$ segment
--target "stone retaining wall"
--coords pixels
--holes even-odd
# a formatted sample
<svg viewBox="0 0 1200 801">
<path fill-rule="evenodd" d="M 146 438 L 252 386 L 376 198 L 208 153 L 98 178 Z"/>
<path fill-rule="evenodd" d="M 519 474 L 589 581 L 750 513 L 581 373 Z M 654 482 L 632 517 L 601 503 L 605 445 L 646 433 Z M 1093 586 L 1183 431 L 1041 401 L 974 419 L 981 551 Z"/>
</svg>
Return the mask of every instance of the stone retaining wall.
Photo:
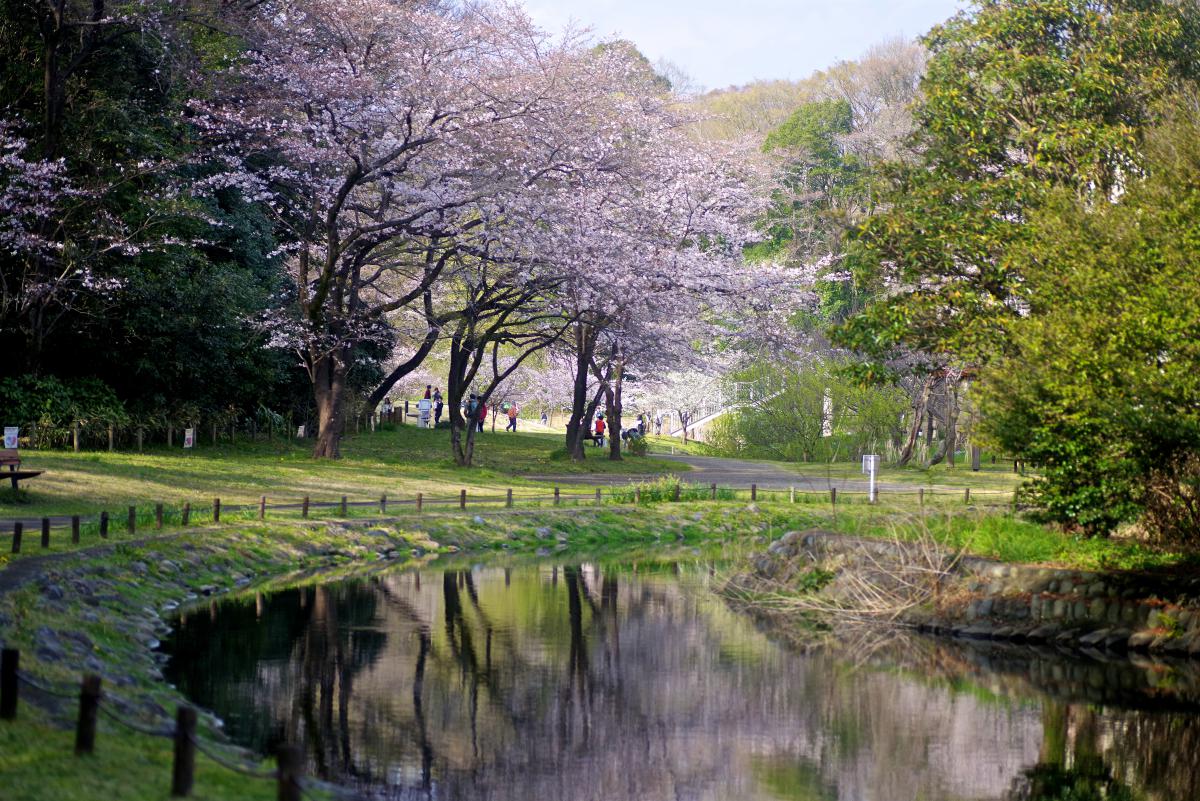
<svg viewBox="0 0 1200 801">
<path fill-rule="evenodd" d="M 908 611 L 904 621 L 928 632 L 970 638 L 1053 644 L 1109 651 L 1149 651 L 1200 657 L 1200 577 L 1122 572 L 1095 572 L 1003 563 L 976 557 L 956 558 L 944 552 L 941 556 L 946 573 L 933 606 Z M 913 544 L 853 537 L 816 530 L 786 534 L 753 563 L 757 574 L 786 582 L 799 571 L 819 567 L 836 572 L 855 569 L 877 570 L 889 560 L 897 563 L 912 556 Z"/>
</svg>

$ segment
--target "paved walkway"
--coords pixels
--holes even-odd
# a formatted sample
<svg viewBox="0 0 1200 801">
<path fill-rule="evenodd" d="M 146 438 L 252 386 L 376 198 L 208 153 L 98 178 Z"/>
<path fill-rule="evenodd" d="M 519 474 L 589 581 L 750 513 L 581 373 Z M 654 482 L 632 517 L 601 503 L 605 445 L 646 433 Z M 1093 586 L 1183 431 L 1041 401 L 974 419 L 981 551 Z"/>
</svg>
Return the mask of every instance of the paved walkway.
<svg viewBox="0 0 1200 801">
<path fill-rule="evenodd" d="M 787 489 L 793 486 L 799 491 L 827 491 L 833 487 L 841 491 L 866 493 L 869 482 L 865 479 L 830 478 L 802 475 L 770 462 L 688 455 L 669 455 L 654 453 L 654 458 L 689 465 L 691 469 L 677 474 L 684 482 L 705 485 L 715 483 L 720 487 L 747 489 L 754 483 L 761 489 Z M 658 477 L 661 473 L 646 474 L 577 474 L 560 476 L 540 475 L 527 477 L 536 480 L 565 484 L 622 485 Z M 883 491 L 917 491 L 914 485 L 878 482 L 877 487 Z"/>
</svg>

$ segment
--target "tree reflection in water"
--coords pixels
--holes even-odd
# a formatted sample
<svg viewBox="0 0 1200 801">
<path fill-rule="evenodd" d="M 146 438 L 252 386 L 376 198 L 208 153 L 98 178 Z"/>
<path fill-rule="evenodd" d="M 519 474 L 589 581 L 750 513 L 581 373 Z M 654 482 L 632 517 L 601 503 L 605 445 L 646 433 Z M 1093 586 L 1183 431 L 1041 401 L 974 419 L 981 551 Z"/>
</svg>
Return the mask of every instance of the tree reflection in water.
<svg viewBox="0 0 1200 801">
<path fill-rule="evenodd" d="M 492 569 L 469 568 L 398 573 L 224 604 L 213 618 L 197 615 L 177 629 L 169 675 L 187 695 L 225 718 L 231 738 L 266 753 L 283 741 L 305 744 L 312 772 L 382 798 L 525 799 L 784 799 L 890 801 L 901 798 L 1048 801 L 1052 799 L 1196 799 L 1200 737 L 1190 673 L 1174 667 L 1175 694 L 1166 698 L 1142 666 L 1063 662 L 1060 656 L 1028 650 L 981 650 L 908 639 L 817 648 L 800 647 L 728 608 L 707 588 L 708 570 L 681 564 L 654 571 L 570 564 Z"/>
</svg>

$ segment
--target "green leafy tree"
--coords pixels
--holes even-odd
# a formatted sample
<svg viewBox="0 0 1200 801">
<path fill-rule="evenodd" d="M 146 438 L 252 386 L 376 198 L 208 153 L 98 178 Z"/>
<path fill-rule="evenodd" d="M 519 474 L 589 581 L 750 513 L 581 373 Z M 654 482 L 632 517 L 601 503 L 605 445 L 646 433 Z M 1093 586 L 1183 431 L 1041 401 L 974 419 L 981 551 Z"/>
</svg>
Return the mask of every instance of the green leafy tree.
<svg viewBox="0 0 1200 801">
<path fill-rule="evenodd" d="M 881 358 L 905 349 L 926 353 L 931 361 L 950 358 L 982 364 L 1005 346 L 1007 329 L 1029 300 L 1024 274 L 1011 254 L 1030 233 L 1030 214 L 1056 189 L 1099 203 L 1142 171 L 1141 136 L 1154 119 L 1156 104 L 1180 79 L 1196 73 L 1199 41 L 1196 5 L 1146 0 L 979 0 L 974 7 L 936 28 L 924 40 L 931 54 L 914 114 L 917 130 L 911 148 L 920 156 L 911 163 L 894 163 L 879 171 L 884 212 L 869 217 L 853 234 L 850 260 L 858 279 L 876 298 L 835 333 L 840 343 Z"/>
<path fill-rule="evenodd" d="M 1195 260 L 1200 237 L 1200 102 L 1194 93 L 1172 100 L 1172 119 L 1150 136 L 1142 155 L 1149 177 L 1131 183 L 1117 203 L 1091 203 L 1062 191 L 1032 218 L 1032 234 L 1012 256 L 1028 283 L 1029 314 L 1011 325 L 1011 351 L 983 373 L 981 387 L 984 431 L 1001 447 L 1041 469 L 1042 477 L 1028 488 L 1049 519 L 1090 532 L 1103 533 L 1148 511 L 1147 526 L 1165 539 L 1195 541 L 1200 527 L 1200 365 L 1200 286 L 1195 277 Z"/>
</svg>

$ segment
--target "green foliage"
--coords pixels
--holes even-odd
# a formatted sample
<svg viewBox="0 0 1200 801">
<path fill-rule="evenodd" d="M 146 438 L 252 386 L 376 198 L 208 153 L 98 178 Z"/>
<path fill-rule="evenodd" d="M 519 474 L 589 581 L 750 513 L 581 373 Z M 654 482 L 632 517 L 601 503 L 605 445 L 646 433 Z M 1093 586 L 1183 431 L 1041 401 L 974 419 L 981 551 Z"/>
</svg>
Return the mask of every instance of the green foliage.
<svg viewBox="0 0 1200 801">
<path fill-rule="evenodd" d="M 1195 279 L 1195 257 L 1200 236 L 1200 101 L 1193 95 L 1175 100 L 1172 120 L 1152 135 L 1145 148 L 1149 177 L 1131 184 L 1117 203 L 1089 204 L 1068 195 L 1059 196 L 1034 218 L 1036 233 L 1018 255 L 1034 299 L 1030 315 L 1013 326 L 1012 350 L 983 375 L 981 402 L 984 432 L 1001 447 L 1038 467 L 1043 477 L 1029 486 L 1028 497 L 1040 505 L 1050 520 L 1102 534 L 1152 508 L 1147 527 L 1166 540 L 1197 540 L 1197 456 L 1200 444 L 1200 288 Z"/>
<path fill-rule="evenodd" d="M 1117 185 L 1140 169 L 1142 132 L 1154 119 L 1156 105 L 1179 79 L 1193 76 L 1197 70 L 1198 12 L 1194 4 L 1116 0 L 985 0 L 936 29 L 925 39 L 931 54 L 915 116 L 918 129 L 912 149 L 921 155 L 914 164 L 894 164 L 880 172 L 880 199 L 887 210 L 868 219 L 854 233 L 849 256 L 859 284 L 876 295 L 869 307 L 836 332 L 839 343 L 882 358 L 904 348 L 985 363 L 1006 341 L 1006 331 L 1027 292 L 1021 266 L 1011 254 L 1033 231 L 1029 216 L 1058 187 L 1101 203 Z"/>
<path fill-rule="evenodd" d="M 26 375 L 0 379 L 0 404 L 7 424 L 22 426 L 22 436 L 34 447 L 42 448 L 65 443 L 70 434 L 72 422 L 79 422 L 83 427 L 94 426 L 123 425 L 129 418 L 125 408 L 109 386 L 94 378 L 73 380 L 65 382 L 53 376 L 39 377 Z"/>
<path fill-rule="evenodd" d="M 624 447 L 627 453 L 634 456 L 646 456 L 648 452 L 649 448 L 646 438 L 638 432 L 625 440 Z"/>
<path fill-rule="evenodd" d="M 894 387 L 865 385 L 842 377 L 836 363 L 815 363 L 802 369 L 754 368 L 737 377 L 743 380 L 768 378 L 780 387 L 777 393 L 716 420 L 709 434 L 709 446 L 722 455 L 801 462 L 849 460 L 864 452 L 879 452 L 899 434 L 900 417 L 907 406 L 906 394 Z M 827 394 L 832 404 L 832 437 L 822 436 Z"/>
</svg>

